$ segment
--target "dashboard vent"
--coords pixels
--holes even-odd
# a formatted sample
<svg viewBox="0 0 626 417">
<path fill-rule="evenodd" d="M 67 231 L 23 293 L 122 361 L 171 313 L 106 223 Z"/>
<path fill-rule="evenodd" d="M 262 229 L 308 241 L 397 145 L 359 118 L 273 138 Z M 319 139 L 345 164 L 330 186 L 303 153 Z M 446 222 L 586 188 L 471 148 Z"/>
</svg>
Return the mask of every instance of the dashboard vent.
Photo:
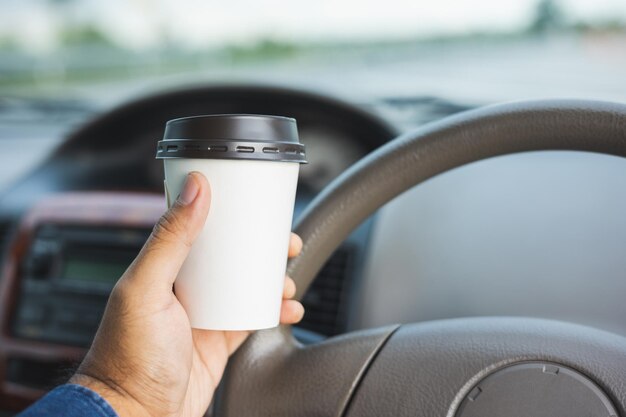
<svg viewBox="0 0 626 417">
<path fill-rule="evenodd" d="M 302 301 L 305 308 L 305 316 L 303 320 L 298 326 L 305 329 L 328 336 L 334 335 L 345 332 L 346 326 L 345 298 L 349 291 L 352 272 L 352 260 L 354 251 L 349 245 L 345 244 L 331 256 L 313 282 Z"/>
</svg>

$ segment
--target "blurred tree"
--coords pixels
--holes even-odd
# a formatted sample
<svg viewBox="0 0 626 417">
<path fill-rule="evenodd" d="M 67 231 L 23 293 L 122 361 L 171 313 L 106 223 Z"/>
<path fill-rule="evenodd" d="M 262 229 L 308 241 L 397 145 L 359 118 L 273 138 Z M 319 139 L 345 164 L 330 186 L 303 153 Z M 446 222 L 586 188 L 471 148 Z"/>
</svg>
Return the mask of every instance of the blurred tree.
<svg viewBox="0 0 626 417">
<path fill-rule="evenodd" d="M 549 30 L 558 29 L 562 29 L 565 24 L 565 17 L 561 8 L 556 0 L 540 0 L 537 4 L 535 13 L 535 17 L 530 26 L 530 31 L 533 32 L 543 33 Z"/>
<path fill-rule="evenodd" d="M 112 46 L 112 43 L 108 37 L 100 30 L 96 27 L 91 25 L 81 25 L 83 26 L 65 28 L 61 33 L 61 43 L 65 45 L 79 45 L 83 44 L 94 45 L 98 44 L 101 45 Z"/>
<path fill-rule="evenodd" d="M 14 38 L 9 36 L 2 36 L 4 37 L 0 37 L 0 50 L 17 50 L 19 49 L 16 42 Z"/>
<path fill-rule="evenodd" d="M 297 52 L 297 48 L 292 44 L 287 42 L 283 42 L 271 39 L 263 39 L 247 47 L 239 46 L 229 46 L 224 50 L 230 57 L 234 61 L 252 61 L 262 59 L 277 59 L 292 56 Z"/>
</svg>

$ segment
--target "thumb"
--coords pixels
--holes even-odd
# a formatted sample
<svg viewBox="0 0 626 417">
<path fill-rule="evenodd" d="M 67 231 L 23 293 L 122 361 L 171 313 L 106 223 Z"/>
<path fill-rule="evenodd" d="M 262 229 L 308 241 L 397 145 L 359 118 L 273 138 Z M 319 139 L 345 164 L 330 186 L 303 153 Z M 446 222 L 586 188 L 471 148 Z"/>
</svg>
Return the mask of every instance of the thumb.
<svg viewBox="0 0 626 417">
<path fill-rule="evenodd" d="M 146 243 L 133 263 L 124 275 L 124 279 L 138 285 L 163 286 L 170 291 L 174 281 L 194 242 L 204 225 L 210 206 L 210 188 L 207 179 L 200 172 L 191 172 L 187 177 L 179 195 L 168 211 L 158 221 Z"/>
</svg>

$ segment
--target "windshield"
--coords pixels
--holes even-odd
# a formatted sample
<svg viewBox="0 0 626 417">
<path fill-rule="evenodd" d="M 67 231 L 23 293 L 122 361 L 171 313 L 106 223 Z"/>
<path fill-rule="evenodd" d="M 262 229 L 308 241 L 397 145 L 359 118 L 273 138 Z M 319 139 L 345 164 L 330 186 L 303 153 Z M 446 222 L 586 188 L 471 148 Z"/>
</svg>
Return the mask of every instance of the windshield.
<svg viewBox="0 0 626 417">
<path fill-rule="evenodd" d="M 626 96 L 626 3 L 622 0 L 450 0 L 424 1 L 405 0 L 369 1 L 358 0 L 278 1 L 233 0 L 226 2 L 196 0 L 124 1 L 72 0 L 0 0 L 0 92 L 6 97 L 52 97 L 81 100 L 96 106 L 110 105 L 133 96 L 185 83 L 260 81 L 304 87 L 363 100 L 378 98 L 402 99 L 428 96 L 479 104 L 503 100 L 559 96 L 624 100 Z"/>
</svg>

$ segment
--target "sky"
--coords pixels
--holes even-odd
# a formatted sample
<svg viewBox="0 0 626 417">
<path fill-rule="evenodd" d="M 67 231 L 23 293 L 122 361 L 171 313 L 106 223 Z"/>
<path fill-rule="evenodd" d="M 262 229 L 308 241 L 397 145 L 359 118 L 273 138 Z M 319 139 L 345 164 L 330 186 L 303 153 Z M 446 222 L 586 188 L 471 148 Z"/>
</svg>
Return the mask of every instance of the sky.
<svg viewBox="0 0 626 417">
<path fill-rule="evenodd" d="M 0 37 L 11 36 L 24 49 L 34 52 L 50 52 L 58 45 L 57 33 L 64 25 L 89 23 L 97 26 L 119 45 L 133 49 L 156 47 L 163 42 L 164 36 L 190 48 L 198 48 L 237 43 L 244 44 L 263 38 L 271 38 L 295 42 L 337 40 L 376 40 L 438 35 L 452 35 L 477 32 L 512 31 L 525 27 L 532 19 L 537 0 L 276 0 L 123 0 L 46 0 L 0 0 Z M 626 0 L 560 0 L 562 8 L 572 20 L 626 20 Z"/>
</svg>

